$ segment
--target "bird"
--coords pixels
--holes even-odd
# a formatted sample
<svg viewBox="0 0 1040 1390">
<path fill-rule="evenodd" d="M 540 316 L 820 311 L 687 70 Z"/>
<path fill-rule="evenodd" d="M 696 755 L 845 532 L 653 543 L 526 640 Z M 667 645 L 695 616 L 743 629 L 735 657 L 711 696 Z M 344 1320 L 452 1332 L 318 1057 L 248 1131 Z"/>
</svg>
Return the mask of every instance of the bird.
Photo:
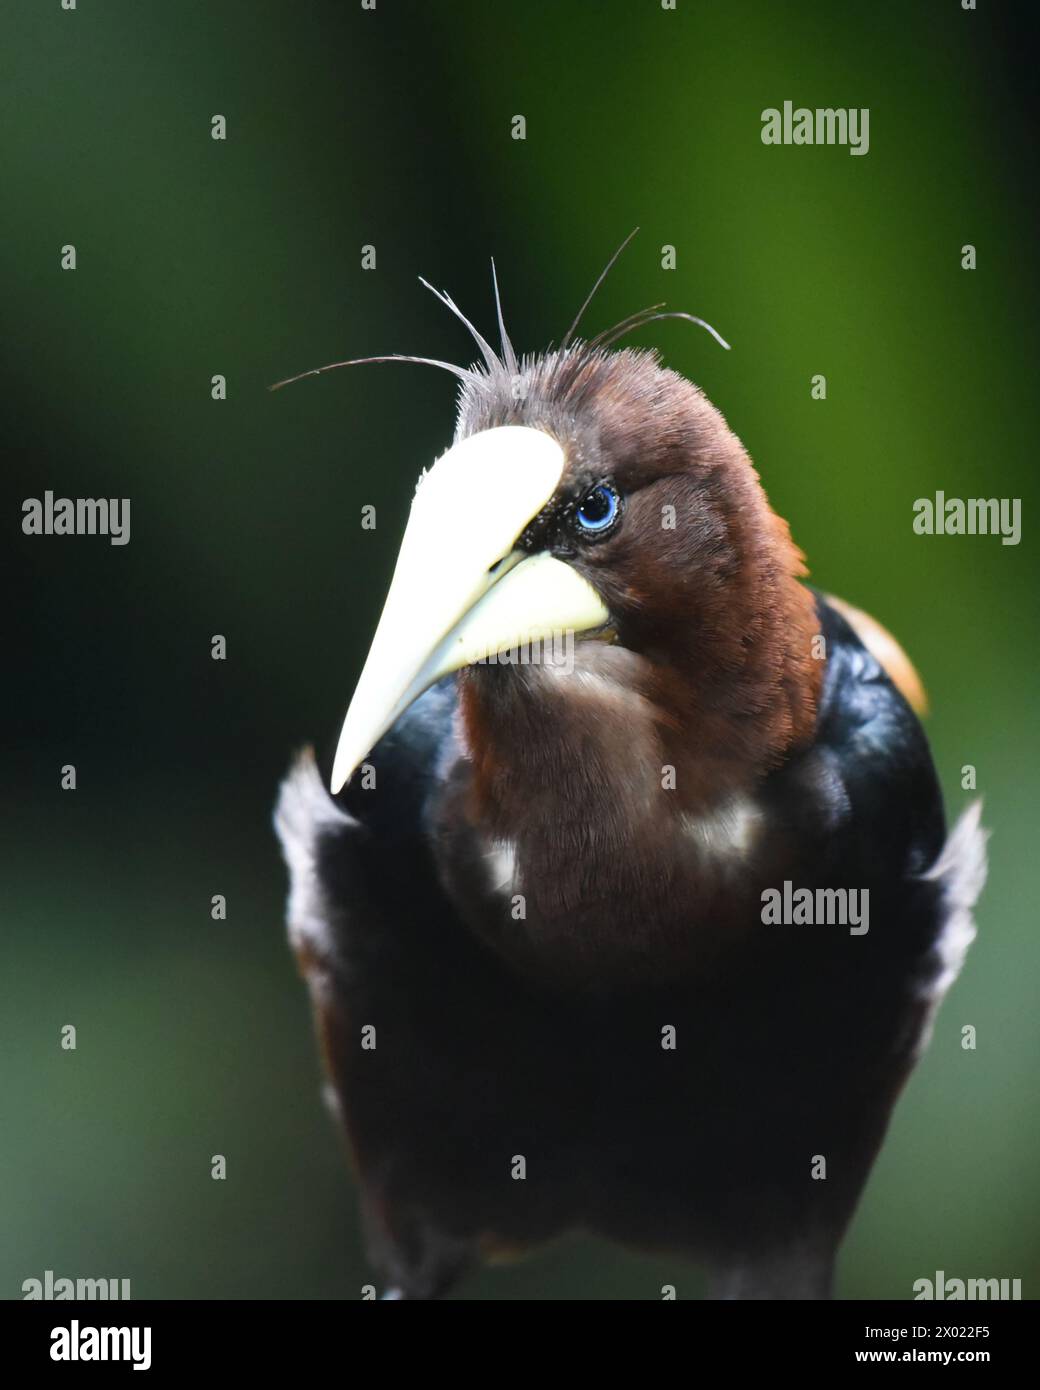
<svg viewBox="0 0 1040 1390">
<path fill-rule="evenodd" d="M 836 1259 L 903 1086 L 929 1039 L 937 1007 L 962 965 L 987 864 L 979 802 L 969 806 L 948 834 L 940 785 L 921 721 L 924 689 L 902 648 L 875 619 L 809 585 L 804 557 L 771 504 L 745 447 L 703 391 L 648 349 L 620 345 L 626 335 L 668 316 L 692 321 L 729 346 L 703 319 L 656 304 L 589 338 L 577 336 L 582 317 L 631 235 L 614 253 L 558 347 L 518 356 L 507 334 L 492 261 L 499 347 L 493 348 L 447 294 L 433 290 L 467 329 L 481 356 L 470 366 L 396 354 L 349 360 L 423 362 L 452 372 L 459 384 L 454 440 L 419 478 L 388 594 L 330 765 L 308 746 L 292 762 L 274 816 L 289 874 L 288 934 L 311 999 L 330 1106 L 342 1128 L 356 1177 L 366 1249 L 386 1299 L 442 1299 L 470 1274 L 577 1231 L 704 1271 L 709 1299 L 833 1298 Z"/>
</svg>

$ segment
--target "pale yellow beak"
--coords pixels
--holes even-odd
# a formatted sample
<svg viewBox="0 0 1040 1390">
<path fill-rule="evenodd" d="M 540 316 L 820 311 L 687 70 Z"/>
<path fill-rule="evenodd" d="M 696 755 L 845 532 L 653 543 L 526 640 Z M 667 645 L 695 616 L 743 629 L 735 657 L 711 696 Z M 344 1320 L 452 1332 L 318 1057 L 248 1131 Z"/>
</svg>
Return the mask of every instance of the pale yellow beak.
<svg viewBox="0 0 1040 1390">
<path fill-rule="evenodd" d="M 566 460 L 561 446 L 545 432 L 523 426 L 504 426 L 474 434 L 446 452 L 419 481 L 385 606 L 340 735 L 331 781 L 332 793 L 339 792 L 371 749 L 422 692 L 447 673 L 517 647 L 605 626 L 610 618 L 597 592 L 570 566 L 546 554 L 528 555 L 514 549 L 517 539 L 555 493 Z"/>
</svg>

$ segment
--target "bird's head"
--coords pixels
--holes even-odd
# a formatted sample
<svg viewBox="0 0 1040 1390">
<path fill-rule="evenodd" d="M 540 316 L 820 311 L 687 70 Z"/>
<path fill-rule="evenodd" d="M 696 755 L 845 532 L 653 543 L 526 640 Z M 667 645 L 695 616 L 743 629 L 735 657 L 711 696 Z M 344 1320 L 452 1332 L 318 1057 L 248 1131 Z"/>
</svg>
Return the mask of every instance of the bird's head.
<svg viewBox="0 0 1040 1390">
<path fill-rule="evenodd" d="M 523 667 L 478 666 L 504 652 L 576 652 L 579 674 L 613 645 L 612 674 L 635 685 L 661 725 L 694 730 L 684 744 L 699 766 L 687 783 L 739 781 L 743 773 L 766 770 L 810 730 L 820 676 L 809 649 L 816 622 L 810 593 L 796 580 L 805 568 L 785 524 L 773 513 L 743 446 L 698 387 L 661 365 L 655 352 L 614 349 L 618 336 L 663 315 L 658 305 L 588 342 L 572 341 L 573 326 L 558 350 L 517 359 L 499 318 L 502 346 L 498 353 L 464 319 L 482 351 L 483 365 L 452 369 L 461 381 L 456 440 L 419 480 L 385 606 L 342 730 L 332 774 L 332 792 L 338 792 L 383 734 L 424 690 L 448 673 L 474 667 L 492 681 L 515 679 Z"/>
</svg>

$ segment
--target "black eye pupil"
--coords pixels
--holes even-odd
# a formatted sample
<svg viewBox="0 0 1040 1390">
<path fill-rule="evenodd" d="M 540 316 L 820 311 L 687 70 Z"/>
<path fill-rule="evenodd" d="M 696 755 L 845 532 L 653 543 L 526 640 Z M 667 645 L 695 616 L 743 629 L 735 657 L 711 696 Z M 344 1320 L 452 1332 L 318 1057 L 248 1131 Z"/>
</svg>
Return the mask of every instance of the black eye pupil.
<svg viewBox="0 0 1040 1390">
<path fill-rule="evenodd" d="M 588 539 L 594 539 L 597 534 L 608 535 L 615 525 L 619 514 L 620 498 L 614 487 L 608 483 L 601 483 L 592 488 L 577 508 L 574 517 L 574 525 L 579 534 Z"/>
<path fill-rule="evenodd" d="M 598 487 L 587 496 L 581 507 L 582 517 L 593 523 L 603 520 L 608 514 L 611 508 L 612 500 L 605 488 Z"/>
</svg>

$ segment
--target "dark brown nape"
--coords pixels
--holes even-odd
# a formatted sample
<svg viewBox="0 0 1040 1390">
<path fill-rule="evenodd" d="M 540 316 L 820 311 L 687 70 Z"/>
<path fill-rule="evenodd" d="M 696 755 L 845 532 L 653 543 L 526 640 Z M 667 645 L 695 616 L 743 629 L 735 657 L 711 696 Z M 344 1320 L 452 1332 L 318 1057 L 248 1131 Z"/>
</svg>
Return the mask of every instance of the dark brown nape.
<svg viewBox="0 0 1040 1390">
<path fill-rule="evenodd" d="M 813 644 L 819 627 L 814 596 L 800 581 L 808 572 L 803 555 L 792 539 L 788 523 L 773 511 L 748 454 L 723 417 L 699 389 L 668 371 L 668 394 L 691 434 L 692 467 L 670 483 L 684 500 L 683 525 L 676 527 L 676 572 L 682 577 L 665 602 L 681 618 L 669 627 L 659 663 L 662 704 L 680 710 L 682 726 L 693 733 L 683 743 L 689 751 L 685 780 L 705 797 L 731 779 L 740 784 L 774 768 L 813 735 L 824 664 Z M 682 672 L 682 688 L 676 690 L 671 672 Z M 655 580 L 662 567 L 660 558 L 651 560 Z M 695 578 L 685 583 L 684 571 Z"/>
<path fill-rule="evenodd" d="M 682 733 L 674 750 L 679 778 L 693 804 L 709 803 L 727 789 L 740 790 L 775 768 L 813 737 L 825 662 L 813 649 L 819 628 L 814 595 L 799 581 L 807 572 L 802 553 L 793 543 L 787 523 L 773 512 L 738 439 L 728 435 L 737 458 L 719 468 L 719 515 L 724 516 L 727 541 L 697 573 L 703 585 L 687 606 L 687 624 L 673 628 L 671 648 L 646 648 L 654 663 L 657 705 L 670 712 Z"/>
</svg>

